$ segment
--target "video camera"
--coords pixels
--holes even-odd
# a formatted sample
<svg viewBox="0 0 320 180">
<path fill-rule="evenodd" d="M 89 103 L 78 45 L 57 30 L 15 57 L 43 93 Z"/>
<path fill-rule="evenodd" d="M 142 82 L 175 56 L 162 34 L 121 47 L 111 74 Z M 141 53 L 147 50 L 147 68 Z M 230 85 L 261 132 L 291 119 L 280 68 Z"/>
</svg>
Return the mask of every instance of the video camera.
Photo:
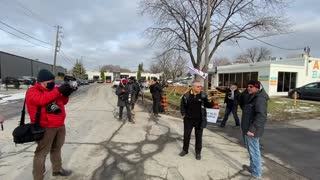
<svg viewBox="0 0 320 180">
<path fill-rule="evenodd" d="M 76 91 L 78 89 L 78 85 L 76 80 L 77 79 L 71 76 L 65 76 L 64 79 L 65 83 L 68 83 L 73 90 Z"/>
</svg>

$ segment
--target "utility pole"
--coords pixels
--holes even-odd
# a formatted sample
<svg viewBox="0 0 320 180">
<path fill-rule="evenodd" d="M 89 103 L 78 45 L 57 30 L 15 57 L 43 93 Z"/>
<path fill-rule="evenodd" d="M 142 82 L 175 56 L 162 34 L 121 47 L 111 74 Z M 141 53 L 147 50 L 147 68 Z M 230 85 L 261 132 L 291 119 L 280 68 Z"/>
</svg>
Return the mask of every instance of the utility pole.
<svg viewBox="0 0 320 180">
<path fill-rule="evenodd" d="M 206 25 L 206 34 L 205 39 L 206 37 L 205 56 L 205 61 L 204 72 L 207 73 L 208 73 L 209 54 L 209 51 L 210 47 L 209 49 L 210 37 L 210 23 L 211 7 L 211 0 L 208 0 L 207 10 Z M 204 81 L 204 90 L 207 95 L 208 93 L 208 75 Z"/>
<path fill-rule="evenodd" d="M 58 25 L 57 28 L 56 39 L 54 55 L 54 61 L 52 71 L 55 76 L 56 74 L 56 64 L 57 52 L 58 52 L 61 45 L 61 41 L 59 41 L 59 35 L 61 32 L 59 31 L 61 27 Z"/>
</svg>

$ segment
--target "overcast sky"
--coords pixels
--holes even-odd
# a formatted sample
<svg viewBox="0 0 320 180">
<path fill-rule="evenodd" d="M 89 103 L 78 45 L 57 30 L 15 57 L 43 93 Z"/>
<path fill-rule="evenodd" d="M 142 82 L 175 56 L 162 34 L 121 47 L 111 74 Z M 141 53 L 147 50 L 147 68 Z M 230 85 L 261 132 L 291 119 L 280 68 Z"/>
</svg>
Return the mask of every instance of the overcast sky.
<svg viewBox="0 0 320 180">
<path fill-rule="evenodd" d="M 139 63 L 143 62 L 147 68 L 154 52 L 160 50 L 155 47 L 152 48 L 148 46 L 149 40 L 143 37 L 143 31 L 152 24 L 152 21 L 146 17 L 139 16 L 138 0 L 89 0 L 27 0 L 0 0 L 0 46 L 0 50 L 33 59 L 52 64 L 54 51 L 52 46 L 37 41 L 19 33 L 13 30 L 1 23 L 3 22 L 33 37 L 53 45 L 55 40 L 56 30 L 53 26 L 58 25 L 63 27 L 61 30 L 63 35 L 61 49 L 67 57 L 67 58 L 60 54 L 58 55 L 57 64 L 61 65 L 69 69 L 73 66 L 76 58 L 81 59 L 87 70 L 98 70 L 99 66 L 107 64 L 115 64 L 132 70 L 136 70 Z M 286 48 L 298 48 L 310 46 L 312 56 L 320 57 L 320 12 L 318 7 L 320 7 L 320 1 L 314 0 L 291 0 L 292 2 L 287 12 L 287 15 L 293 24 L 293 33 L 269 38 L 263 38 L 264 41 Z M 247 48 L 258 46 L 265 46 L 271 49 L 273 56 L 281 57 L 285 57 L 289 55 L 303 53 L 302 51 L 287 51 L 267 46 L 257 41 L 251 41 L 241 40 L 238 45 L 229 43 L 219 48 L 215 57 L 227 57 L 231 59 L 235 57 Z M 42 46 L 35 45 L 15 37 L 12 35 L 2 31 L 1 28 L 40 45 Z"/>
</svg>

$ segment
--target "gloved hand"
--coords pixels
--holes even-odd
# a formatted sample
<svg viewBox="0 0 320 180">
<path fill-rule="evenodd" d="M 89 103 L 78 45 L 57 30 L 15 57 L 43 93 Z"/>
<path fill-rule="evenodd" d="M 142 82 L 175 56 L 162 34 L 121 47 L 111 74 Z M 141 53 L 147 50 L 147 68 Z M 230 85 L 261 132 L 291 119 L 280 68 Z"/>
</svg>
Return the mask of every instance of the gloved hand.
<svg viewBox="0 0 320 180">
<path fill-rule="evenodd" d="M 69 84 L 67 83 L 63 84 L 58 88 L 58 90 L 64 97 L 68 97 L 73 91 L 73 90 Z"/>
<path fill-rule="evenodd" d="M 204 100 L 208 98 L 207 94 L 203 93 L 201 93 L 201 99 Z"/>
<path fill-rule="evenodd" d="M 69 91 L 68 91 L 64 94 L 62 95 L 65 97 L 69 97 L 74 90 L 71 88 L 70 87 Z"/>
</svg>

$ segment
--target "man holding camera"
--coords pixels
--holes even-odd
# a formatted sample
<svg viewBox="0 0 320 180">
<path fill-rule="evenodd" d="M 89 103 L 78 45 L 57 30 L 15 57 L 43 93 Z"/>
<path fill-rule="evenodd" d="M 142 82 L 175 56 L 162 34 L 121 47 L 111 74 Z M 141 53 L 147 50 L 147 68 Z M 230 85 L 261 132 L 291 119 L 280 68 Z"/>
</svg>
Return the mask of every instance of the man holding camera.
<svg viewBox="0 0 320 180">
<path fill-rule="evenodd" d="M 59 88 L 55 88 L 55 77 L 49 70 L 43 69 L 39 71 L 36 84 L 32 87 L 27 90 L 26 95 L 26 103 L 31 122 L 31 123 L 35 123 L 36 115 L 39 106 L 41 107 L 40 116 L 40 125 L 46 129 L 44 136 L 40 141 L 37 141 L 37 145 L 33 161 L 33 176 L 34 180 L 43 180 L 45 171 L 45 162 L 47 154 L 50 152 L 50 158 L 52 165 L 52 176 L 68 176 L 72 174 L 71 170 L 62 169 L 61 150 L 65 140 L 65 136 L 66 132 L 64 123 L 66 115 L 65 109 L 65 105 L 69 99 L 69 95 L 74 91 L 72 87 L 67 83 L 63 84 Z"/>
</svg>

